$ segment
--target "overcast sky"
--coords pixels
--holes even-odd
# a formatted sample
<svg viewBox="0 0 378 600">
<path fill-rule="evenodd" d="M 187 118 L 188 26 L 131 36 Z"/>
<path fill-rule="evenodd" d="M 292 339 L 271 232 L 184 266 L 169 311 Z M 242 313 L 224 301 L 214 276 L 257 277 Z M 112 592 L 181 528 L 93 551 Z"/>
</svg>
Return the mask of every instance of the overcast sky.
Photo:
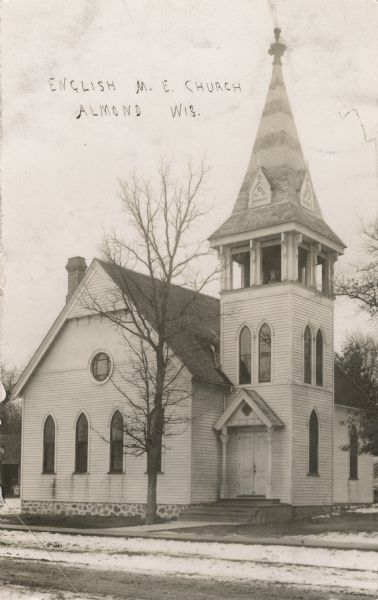
<svg viewBox="0 0 378 600">
<path fill-rule="evenodd" d="M 203 240 L 230 214 L 248 162 L 271 73 L 271 57 L 267 54 L 275 24 L 280 26 L 288 50 L 284 58 L 284 75 L 298 131 L 325 219 L 349 247 L 340 267 L 357 260 L 360 219 L 369 220 L 377 214 L 378 58 L 378 3 L 374 0 L 176 0 L 54 0 L 5 0 L 3 6 L 3 149 L 2 166 L 5 297 L 2 318 L 2 360 L 9 365 L 25 365 L 65 303 L 66 283 L 65 265 L 69 256 L 83 255 L 89 263 L 98 253 L 103 232 L 118 227 L 128 233 L 117 192 L 119 178 L 126 178 L 134 166 L 148 177 L 156 170 L 162 158 L 173 160 L 179 173 L 186 161 L 205 158 L 211 169 L 207 179 L 204 201 L 211 211 L 194 235 Z M 336 307 L 336 340 L 339 345 L 347 331 L 359 327 L 378 332 L 345 301 Z M 242 87 L 233 91 L 191 93 L 185 86 L 185 82 L 229 82 Z M 193 104 L 196 116 L 172 117 L 170 106 Z M 120 116 L 92 116 L 102 104 L 114 105 Z M 151 90 L 136 94 L 136 80 L 143 80 Z M 103 93 L 97 82 L 115 82 Z M 130 116 L 123 116 L 122 105 L 130 105 Z M 66 90 L 59 91 L 59 80 L 66 78 Z M 363 129 L 355 112 L 341 119 L 351 109 L 357 110 Z M 135 116 L 135 104 L 139 104 L 141 116 Z M 75 91 L 81 85 L 90 91 Z"/>
</svg>

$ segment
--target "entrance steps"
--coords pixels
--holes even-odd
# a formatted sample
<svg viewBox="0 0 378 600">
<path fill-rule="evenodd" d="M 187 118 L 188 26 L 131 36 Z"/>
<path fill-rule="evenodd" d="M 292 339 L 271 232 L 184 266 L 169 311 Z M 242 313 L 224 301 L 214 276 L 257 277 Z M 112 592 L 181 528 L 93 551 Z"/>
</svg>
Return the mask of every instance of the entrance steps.
<svg viewBox="0 0 378 600">
<path fill-rule="evenodd" d="M 211 503 L 192 504 L 186 511 L 181 514 L 180 520 L 187 521 L 191 520 L 196 521 L 241 523 L 260 524 L 287 521 L 291 520 L 291 506 L 286 504 L 281 504 L 279 500 L 268 500 L 263 497 L 239 497 L 241 498 L 226 499 Z"/>
</svg>

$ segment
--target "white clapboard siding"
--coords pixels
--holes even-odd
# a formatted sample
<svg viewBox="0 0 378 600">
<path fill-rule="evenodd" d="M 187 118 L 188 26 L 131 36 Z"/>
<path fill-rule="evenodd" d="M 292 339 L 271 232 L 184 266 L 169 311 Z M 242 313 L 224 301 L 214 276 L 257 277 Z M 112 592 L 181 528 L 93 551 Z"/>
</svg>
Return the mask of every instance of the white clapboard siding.
<svg viewBox="0 0 378 600">
<path fill-rule="evenodd" d="M 284 383 L 288 382 L 289 364 L 288 344 L 289 340 L 289 310 L 290 286 L 262 286 L 258 288 L 247 288 L 231 292 L 223 293 L 221 300 L 222 336 L 222 350 L 221 357 L 222 367 L 225 373 L 234 384 L 238 384 L 238 361 L 239 333 L 243 325 L 247 325 L 251 329 L 252 339 L 252 384 L 258 383 L 258 329 L 265 320 L 271 328 L 272 335 L 274 382 L 279 383 Z"/>
<path fill-rule="evenodd" d="M 114 362 L 116 379 L 131 394 L 136 392 L 120 378 L 120 372 L 127 376 L 132 371 L 127 348 L 118 332 L 107 319 L 82 317 L 68 321 L 26 387 L 24 394 L 24 433 L 22 498 L 28 500 L 45 500 L 111 502 L 145 502 L 147 477 L 145 473 L 146 457 L 125 456 L 125 472 L 121 474 L 109 474 L 109 430 L 111 417 L 116 408 L 124 409 L 127 415 L 127 403 L 111 382 L 100 385 L 94 381 L 89 372 L 90 357 L 99 349 L 107 350 Z M 164 456 L 164 473 L 158 476 L 158 502 L 188 504 L 190 496 L 190 442 L 191 434 L 190 425 L 182 428 L 181 435 L 167 438 Z M 89 474 L 74 474 L 75 424 L 81 411 L 85 412 L 90 424 L 89 447 Z M 49 413 L 56 420 L 56 475 L 42 474 L 42 445 L 43 423 Z M 190 416 L 190 397 L 178 409 Z M 191 385 L 189 376 L 185 369 L 182 375 L 187 381 L 186 386 Z"/>
<path fill-rule="evenodd" d="M 350 409 L 336 405 L 335 409 L 334 436 L 334 503 L 368 503 L 373 502 L 373 456 L 361 453 L 358 457 L 358 480 L 349 480 L 349 450 L 343 448 L 349 444 L 349 437 L 348 420 L 350 416 Z"/>
<path fill-rule="evenodd" d="M 193 416 L 192 425 L 192 492 L 191 499 L 192 503 L 216 501 L 219 497 L 221 469 L 221 445 L 217 434 L 214 429 L 214 425 L 223 413 L 224 399 L 224 389 L 214 386 L 196 383 L 193 389 L 192 412 Z"/>
</svg>

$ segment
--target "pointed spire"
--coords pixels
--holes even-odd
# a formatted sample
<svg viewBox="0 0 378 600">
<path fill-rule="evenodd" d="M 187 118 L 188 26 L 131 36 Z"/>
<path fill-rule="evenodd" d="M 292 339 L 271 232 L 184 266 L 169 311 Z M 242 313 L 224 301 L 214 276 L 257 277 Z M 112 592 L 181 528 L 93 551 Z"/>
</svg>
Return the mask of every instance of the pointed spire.
<svg viewBox="0 0 378 600">
<path fill-rule="evenodd" d="M 312 187 L 311 179 L 303 153 L 293 116 L 282 72 L 282 58 L 287 46 L 280 41 L 281 30 L 275 27 L 274 32 L 275 41 L 271 45 L 268 52 L 273 58 L 272 76 L 248 166 L 230 218 L 209 239 L 219 238 L 225 235 L 233 235 L 249 229 L 256 229 L 280 223 L 299 220 L 309 226 L 309 222 L 326 236 L 335 236 L 323 220 L 321 211 Z M 263 179 L 265 183 L 264 194 L 256 195 L 255 190 L 258 181 Z"/>
<path fill-rule="evenodd" d="M 282 64 L 281 62 L 281 58 L 284 53 L 286 49 L 286 45 L 282 44 L 279 40 L 281 32 L 280 28 L 274 28 L 275 43 L 272 43 L 270 48 L 267 52 L 274 57 L 273 64 Z"/>
</svg>

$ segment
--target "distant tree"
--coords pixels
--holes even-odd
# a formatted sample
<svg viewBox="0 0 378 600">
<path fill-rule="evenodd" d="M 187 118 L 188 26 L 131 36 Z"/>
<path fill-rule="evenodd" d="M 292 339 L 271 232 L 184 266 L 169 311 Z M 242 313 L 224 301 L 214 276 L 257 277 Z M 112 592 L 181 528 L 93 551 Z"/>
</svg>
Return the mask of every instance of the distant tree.
<svg viewBox="0 0 378 600">
<path fill-rule="evenodd" d="M 374 221 L 362 227 L 362 236 L 363 246 L 368 255 L 369 259 L 365 264 L 356 267 L 353 274 L 342 274 L 336 278 L 334 288 L 336 295 L 342 296 L 346 296 L 357 301 L 361 309 L 369 313 L 371 317 L 378 317 L 378 216 Z"/>
<path fill-rule="evenodd" d="M 341 368 L 351 377 L 366 395 L 367 401 L 366 408 L 357 415 L 351 412 L 350 419 L 354 421 L 358 429 L 360 444 L 360 451 L 378 456 L 378 342 L 371 336 L 358 333 L 351 334 L 343 345 L 340 353 L 336 355 L 336 359 Z"/>
<path fill-rule="evenodd" d="M 197 263 L 201 256 L 208 255 L 208 249 L 194 241 L 193 234 L 200 218 L 206 211 L 199 199 L 206 171 L 203 165 L 195 173 L 189 165 L 187 175 L 180 181 L 172 179 L 169 167 L 165 165 L 159 171 L 155 187 L 135 174 L 121 184 L 120 195 L 129 226 L 133 226 L 135 239 L 125 238 L 115 233 L 105 236 L 103 256 L 117 278 L 118 288 L 101 301 L 87 290 L 82 302 L 92 312 L 111 322 L 123 335 L 131 368 L 126 376 L 120 372 L 112 374 L 112 381 L 124 399 L 127 407 L 123 422 L 125 452 L 139 456 L 145 454 L 147 458 L 147 485 L 146 522 L 150 523 L 156 521 L 157 501 L 157 476 L 160 471 L 163 440 L 182 431 L 186 419 L 178 409 L 189 397 L 190 391 L 182 382 L 183 367 L 175 351 L 175 340 L 184 335 L 194 335 L 202 326 L 195 322 L 196 312 L 194 307 L 204 286 L 215 274 L 215 270 L 206 277 L 199 277 Z M 182 294 L 179 302 L 177 285 L 191 288 L 191 294 Z M 134 272 L 135 268 L 149 276 L 142 282 Z M 209 319 L 220 317 L 209 313 Z M 113 444 L 116 449 L 116 432 Z"/>
<path fill-rule="evenodd" d="M 4 387 L 6 394 L 5 400 L 0 405 L 0 416 L 3 433 L 21 433 L 21 403 L 17 400 L 11 400 L 11 392 L 20 374 L 20 369 L 14 367 L 8 368 L 2 363 L 0 363 L 0 372 L 1 382 Z"/>
</svg>

